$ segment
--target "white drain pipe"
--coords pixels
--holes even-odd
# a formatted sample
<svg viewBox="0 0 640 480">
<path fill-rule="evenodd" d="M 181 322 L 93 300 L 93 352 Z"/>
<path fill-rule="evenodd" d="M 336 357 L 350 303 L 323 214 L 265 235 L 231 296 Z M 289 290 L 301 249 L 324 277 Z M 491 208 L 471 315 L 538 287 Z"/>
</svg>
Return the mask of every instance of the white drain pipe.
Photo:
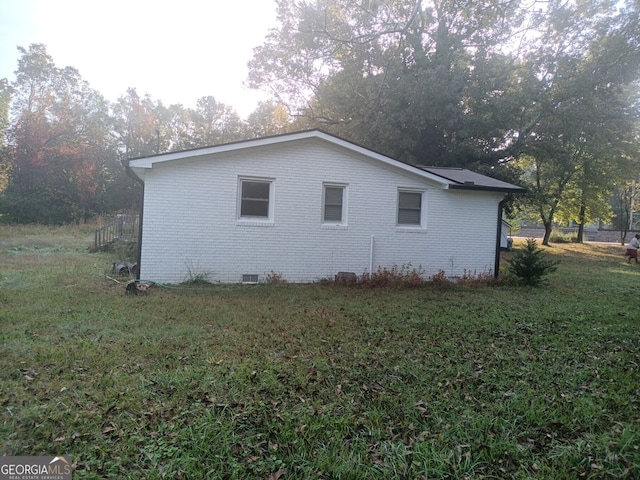
<svg viewBox="0 0 640 480">
<path fill-rule="evenodd" d="M 373 259 L 374 239 L 374 235 L 371 235 L 370 242 L 370 250 L 369 265 L 370 279 L 373 272 Z"/>
</svg>

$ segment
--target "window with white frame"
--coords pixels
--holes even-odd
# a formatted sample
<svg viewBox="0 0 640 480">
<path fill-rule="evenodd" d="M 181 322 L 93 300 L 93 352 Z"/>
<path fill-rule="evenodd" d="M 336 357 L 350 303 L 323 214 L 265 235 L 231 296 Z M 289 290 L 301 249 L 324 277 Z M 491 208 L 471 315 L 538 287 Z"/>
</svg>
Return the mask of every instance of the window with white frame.
<svg viewBox="0 0 640 480">
<path fill-rule="evenodd" d="M 418 227 L 422 226 L 422 214 L 423 192 L 419 191 L 400 190 L 398 193 L 398 201 L 397 224 L 400 226 L 405 226 Z"/>
<path fill-rule="evenodd" d="M 272 219 L 273 203 L 272 199 L 273 193 L 273 181 L 268 179 L 239 178 L 239 219 L 254 219 L 267 220 Z"/>
<path fill-rule="evenodd" d="M 324 184 L 323 193 L 323 222 L 329 224 L 346 224 L 346 185 Z"/>
</svg>

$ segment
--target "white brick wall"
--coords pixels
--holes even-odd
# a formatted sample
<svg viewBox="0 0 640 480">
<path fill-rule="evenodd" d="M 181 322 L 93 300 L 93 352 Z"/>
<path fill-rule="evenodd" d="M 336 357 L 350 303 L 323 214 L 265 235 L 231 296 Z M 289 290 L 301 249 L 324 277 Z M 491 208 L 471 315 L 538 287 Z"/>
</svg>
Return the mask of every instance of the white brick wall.
<svg viewBox="0 0 640 480">
<path fill-rule="evenodd" d="M 451 276 L 466 272 L 487 273 L 493 269 L 497 222 L 497 206 L 503 195 L 494 193 L 443 190 L 440 185 L 382 166 L 379 162 L 311 140 L 226 153 L 201 160 L 161 163 L 146 171 L 141 268 L 141 278 L 164 283 L 179 283 L 197 275 L 206 275 L 210 281 L 239 282 L 244 274 L 259 274 L 262 281 L 272 271 L 280 274 L 289 282 L 306 282 L 334 276 L 339 271 L 352 271 L 359 275 L 369 268 L 371 236 L 374 236 L 373 267 L 411 264 L 415 268 L 422 267 L 428 276 L 443 270 Z M 274 220 L 271 226 L 250 226 L 237 221 L 238 176 L 274 178 Z M 418 231 L 396 227 L 398 188 L 417 188 L 426 190 L 426 228 Z M 348 227 L 339 229 L 325 227 L 321 223 L 323 182 L 334 182 L 348 185 Z"/>
</svg>

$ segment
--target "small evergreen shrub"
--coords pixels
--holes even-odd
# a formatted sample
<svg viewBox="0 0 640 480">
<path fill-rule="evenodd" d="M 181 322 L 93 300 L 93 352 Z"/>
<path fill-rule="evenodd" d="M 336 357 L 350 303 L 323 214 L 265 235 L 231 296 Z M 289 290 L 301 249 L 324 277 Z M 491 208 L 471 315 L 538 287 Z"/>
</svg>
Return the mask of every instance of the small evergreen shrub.
<svg viewBox="0 0 640 480">
<path fill-rule="evenodd" d="M 546 275 L 555 271 L 559 262 L 547 259 L 543 249 L 540 249 L 535 239 L 527 239 L 527 246 L 523 249 L 517 249 L 509 263 L 509 270 L 519 281 L 522 284 L 530 286 L 537 286 L 543 284 Z"/>
</svg>

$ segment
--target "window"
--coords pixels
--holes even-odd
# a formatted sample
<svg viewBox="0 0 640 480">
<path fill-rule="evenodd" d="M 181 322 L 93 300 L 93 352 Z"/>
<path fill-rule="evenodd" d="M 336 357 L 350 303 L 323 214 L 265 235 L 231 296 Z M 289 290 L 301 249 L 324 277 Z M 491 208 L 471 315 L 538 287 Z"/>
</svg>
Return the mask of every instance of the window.
<svg viewBox="0 0 640 480">
<path fill-rule="evenodd" d="M 422 226 L 422 192 L 400 191 L 398 197 L 398 211 L 397 224 L 404 226 Z"/>
<path fill-rule="evenodd" d="M 346 223 L 345 207 L 345 195 L 346 187 L 343 185 L 324 185 L 323 222 L 326 223 L 339 224 Z"/>
<path fill-rule="evenodd" d="M 257 274 L 242 274 L 242 283 L 247 284 L 257 284 L 259 281 L 259 275 Z"/>
<path fill-rule="evenodd" d="M 271 219 L 272 191 L 272 181 L 268 180 L 240 179 L 240 186 L 239 217 L 244 218 L 267 219 Z"/>
</svg>

